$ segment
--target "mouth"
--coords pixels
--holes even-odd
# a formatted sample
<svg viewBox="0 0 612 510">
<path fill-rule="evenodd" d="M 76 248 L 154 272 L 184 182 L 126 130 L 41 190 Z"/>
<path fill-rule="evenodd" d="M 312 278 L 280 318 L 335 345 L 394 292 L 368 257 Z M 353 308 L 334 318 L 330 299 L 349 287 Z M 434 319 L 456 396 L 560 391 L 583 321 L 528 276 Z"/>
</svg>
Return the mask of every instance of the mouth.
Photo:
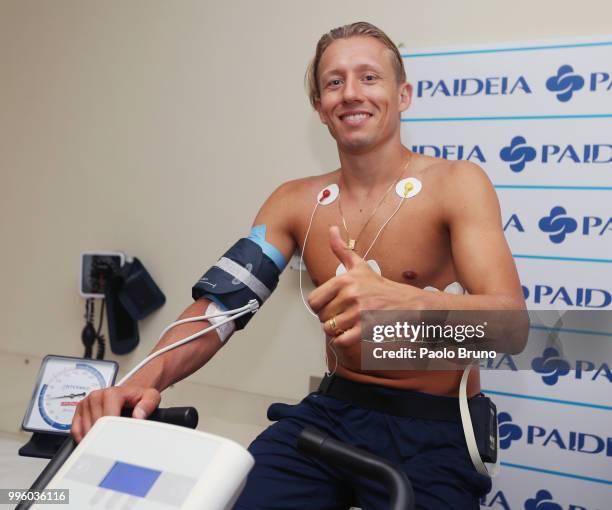
<svg viewBox="0 0 612 510">
<path fill-rule="evenodd" d="M 339 117 L 342 122 L 350 126 L 359 126 L 365 124 L 372 115 L 368 112 L 362 111 L 352 111 L 340 115 Z"/>
</svg>

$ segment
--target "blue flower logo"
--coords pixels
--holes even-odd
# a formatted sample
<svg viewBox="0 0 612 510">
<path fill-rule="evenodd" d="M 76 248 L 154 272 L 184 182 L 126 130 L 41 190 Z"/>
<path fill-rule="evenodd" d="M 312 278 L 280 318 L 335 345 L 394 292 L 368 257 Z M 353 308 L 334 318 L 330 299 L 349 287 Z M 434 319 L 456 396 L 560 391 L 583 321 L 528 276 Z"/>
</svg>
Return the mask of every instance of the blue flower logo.
<svg viewBox="0 0 612 510">
<path fill-rule="evenodd" d="M 522 436 L 522 431 L 520 427 L 512 422 L 512 418 L 510 414 L 506 412 L 503 412 L 498 415 L 500 445 L 501 449 L 506 449 L 510 447 L 512 441 L 520 439 Z"/>
<path fill-rule="evenodd" d="M 524 507 L 525 510 L 564 510 L 561 506 L 553 501 L 552 500 L 552 495 L 549 491 L 545 490 L 539 490 L 536 494 L 535 498 L 531 498 L 526 501 Z"/>
<path fill-rule="evenodd" d="M 566 215 L 566 209 L 560 206 L 554 206 L 551 210 L 549 215 L 541 218 L 538 224 L 540 229 L 544 232 L 549 233 L 549 237 L 550 241 L 556 244 L 562 243 L 565 239 L 566 235 L 577 230 L 577 224 L 576 220 Z"/>
<path fill-rule="evenodd" d="M 574 92 L 583 88 L 585 81 L 580 75 L 574 73 L 573 67 L 569 65 L 563 65 L 558 68 L 557 74 L 547 79 L 546 84 L 547 89 L 552 92 L 556 92 L 557 99 L 561 102 L 566 102 L 570 100 Z"/>
<path fill-rule="evenodd" d="M 511 141 L 510 146 L 504 147 L 500 152 L 500 156 L 503 161 L 510 163 L 510 169 L 514 172 L 521 172 L 525 167 L 526 163 L 533 161 L 536 157 L 536 152 L 534 148 L 526 144 L 526 139 L 522 136 L 515 136 Z"/>
<path fill-rule="evenodd" d="M 542 357 L 535 358 L 532 362 L 532 367 L 534 371 L 540 374 L 547 374 L 542 376 L 543 382 L 548 385 L 555 385 L 560 377 L 569 374 L 570 367 L 569 363 L 564 359 L 559 357 L 559 353 L 555 348 L 549 347 L 544 350 Z"/>
</svg>

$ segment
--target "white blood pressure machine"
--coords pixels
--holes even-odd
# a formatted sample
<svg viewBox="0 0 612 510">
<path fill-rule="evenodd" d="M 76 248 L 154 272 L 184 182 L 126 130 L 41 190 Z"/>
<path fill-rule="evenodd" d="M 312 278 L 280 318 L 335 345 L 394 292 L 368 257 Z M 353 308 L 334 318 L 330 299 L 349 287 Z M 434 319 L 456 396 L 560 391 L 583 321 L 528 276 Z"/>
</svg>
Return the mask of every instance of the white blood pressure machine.
<svg viewBox="0 0 612 510">
<path fill-rule="evenodd" d="M 254 463 L 252 456 L 241 446 L 230 440 L 210 434 L 164 423 L 120 417 L 104 417 L 99 419 L 45 487 L 53 494 L 52 489 L 68 489 L 69 504 L 34 504 L 35 509 L 64 508 L 119 510 L 173 510 L 230 509 L 241 491 L 247 475 Z"/>
</svg>

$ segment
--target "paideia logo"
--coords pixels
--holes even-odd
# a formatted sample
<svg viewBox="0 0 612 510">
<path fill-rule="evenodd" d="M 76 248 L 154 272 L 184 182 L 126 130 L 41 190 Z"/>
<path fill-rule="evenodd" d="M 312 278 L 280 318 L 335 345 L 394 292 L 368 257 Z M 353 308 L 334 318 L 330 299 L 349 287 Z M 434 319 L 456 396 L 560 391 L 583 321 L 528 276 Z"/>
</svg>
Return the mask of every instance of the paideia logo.
<svg viewBox="0 0 612 510">
<path fill-rule="evenodd" d="M 536 145 L 530 145 L 524 136 L 518 135 L 512 138 L 509 145 L 503 147 L 499 154 L 502 161 L 508 163 L 510 169 L 516 173 L 522 172 L 528 163 L 533 162 L 540 164 L 559 164 L 563 163 L 586 164 L 608 164 L 612 162 L 612 144 L 605 143 L 569 144 L 559 144 L 551 143 Z"/>
<path fill-rule="evenodd" d="M 554 206 L 551 210 L 549 215 L 541 218 L 538 224 L 539 228 L 544 232 L 549 234 L 550 241 L 556 244 L 562 243 L 564 241 L 567 234 L 575 232 L 577 230 L 578 224 L 575 219 L 568 216 L 565 208 L 561 206 Z"/>
<path fill-rule="evenodd" d="M 552 243 L 557 244 L 563 243 L 568 235 L 575 233 L 584 237 L 602 237 L 606 234 L 612 232 L 612 217 L 586 216 L 575 218 L 569 215 L 565 207 L 558 205 L 554 205 L 550 210 L 549 214 L 540 218 L 538 222 L 538 227 L 541 232 L 544 232 Z M 517 213 L 512 213 L 507 220 L 504 221 L 503 228 L 504 232 L 511 229 L 516 232 L 523 233 L 527 232 L 526 224 Z"/>
<path fill-rule="evenodd" d="M 415 89 L 417 98 L 452 98 L 459 97 L 528 95 L 533 94 L 534 87 L 530 84 L 525 75 L 510 75 L 492 76 L 450 77 L 418 80 Z M 612 90 L 612 77 L 610 72 L 598 71 L 583 74 L 575 70 L 571 64 L 563 64 L 557 68 L 556 72 L 545 80 L 544 85 L 546 90 L 554 94 L 557 100 L 564 103 L 569 102 L 577 93 L 592 92 L 604 92 Z"/>
<path fill-rule="evenodd" d="M 542 374 L 542 381 L 548 385 L 555 385 L 558 381 L 559 377 L 569 374 L 570 370 L 570 365 L 565 359 L 559 356 L 559 352 L 554 348 L 550 347 L 545 349 L 542 356 L 534 359 L 532 362 L 532 368 L 537 373 Z"/>
<path fill-rule="evenodd" d="M 549 143 L 531 146 L 523 135 L 516 135 L 511 140 L 509 145 L 503 146 L 499 152 L 500 160 L 508 164 L 511 171 L 518 173 L 523 171 L 529 163 L 536 163 L 541 165 L 566 163 L 579 164 L 612 164 L 612 143 L 566 144 Z M 483 164 L 490 162 L 490 154 L 481 144 L 413 144 L 411 148 L 413 152 L 438 158 L 453 160 L 463 160 Z"/>
<path fill-rule="evenodd" d="M 574 69 L 571 65 L 565 64 L 559 67 L 556 73 L 548 78 L 545 84 L 547 90 L 555 94 L 556 98 L 561 102 L 566 102 L 570 101 L 575 93 L 584 90 L 589 92 L 612 91 L 612 78 L 609 72 L 592 72 L 584 76 L 574 71 Z"/>
<path fill-rule="evenodd" d="M 550 91 L 555 93 L 557 98 L 561 102 L 566 102 L 570 100 L 574 92 L 583 88 L 585 81 L 583 77 L 574 73 L 573 67 L 569 65 L 561 65 L 556 74 L 547 79 L 546 84 L 546 88 Z"/>
<path fill-rule="evenodd" d="M 515 136 L 511 141 L 510 145 L 503 148 L 500 152 L 500 158 L 504 161 L 509 163 L 510 169 L 514 172 L 521 172 L 525 167 L 526 163 L 530 162 L 536 159 L 537 154 L 535 149 L 527 144 L 526 139 L 522 136 Z"/>
<path fill-rule="evenodd" d="M 531 366 L 535 373 L 540 374 L 543 382 L 547 385 L 551 386 L 557 384 L 560 378 L 567 376 L 572 372 L 571 377 L 576 380 L 582 380 L 595 381 L 606 380 L 612 384 L 612 371 L 606 362 L 596 362 L 589 360 L 572 360 L 571 365 L 560 353 L 556 348 L 552 347 L 545 348 L 541 357 L 537 357 L 532 360 Z"/>
<path fill-rule="evenodd" d="M 555 286 L 544 284 L 535 284 L 528 286 L 522 284 L 523 296 L 528 302 L 540 305 L 563 306 L 576 307 L 594 309 L 604 309 L 608 307 L 612 304 L 612 294 L 609 290 L 597 288 L 571 287 L 561 285 Z"/>
<path fill-rule="evenodd" d="M 517 93 L 528 94 L 532 93 L 531 89 L 525 77 L 521 75 L 517 76 L 472 77 L 444 79 L 428 80 L 418 80 L 416 88 L 416 95 L 418 98 L 427 97 L 459 97 L 512 95 Z"/>
<path fill-rule="evenodd" d="M 486 163 L 487 161 L 483 149 L 478 145 L 456 145 L 450 144 L 440 145 L 425 144 L 421 145 L 412 145 L 412 152 L 439 158 L 442 158 L 452 160 L 459 160 L 474 161 L 480 163 Z"/>
<path fill-rule="evenodd" d="M 546 448 L 578 453 L 588 455 L 599 455 L 612 458 L 612 437 L 602 437 L 596 434 L 578 431 L 566 430 L 534 424 L 518 424 L 513 422 L 511 414 L 502 411 L 498 416 L 499 427 L 500 449 L 506 450 L 517 444 L 523 444 L 530 448 Z"/>
<path fill-rule="evenodd" d="M 536 357 L 531 360 L 531 368 L 535 373 L 540 375 L 544 383 L 549 386 L 555 386 L 562 378 L 577 381 L 612 383 L 612 371 L 607 362 L 578 359 L 567 359 L 554 347 L 546 347 L 543 351 L 541 356 Z M 501 354 L 495 359 L 481 360 L 479 366 L 484 369 L 505 370 L 515 372 L 519 370 L 517 361 L 511 354 Z M 500 425 L 500 443 L 509 444 L 512 440 L 520 438 L 520 434 L 512 431 L 512 427 L 503 424 L 511 421 L 510 414 L 501 412 L 498 417 Z"/>
</svg>

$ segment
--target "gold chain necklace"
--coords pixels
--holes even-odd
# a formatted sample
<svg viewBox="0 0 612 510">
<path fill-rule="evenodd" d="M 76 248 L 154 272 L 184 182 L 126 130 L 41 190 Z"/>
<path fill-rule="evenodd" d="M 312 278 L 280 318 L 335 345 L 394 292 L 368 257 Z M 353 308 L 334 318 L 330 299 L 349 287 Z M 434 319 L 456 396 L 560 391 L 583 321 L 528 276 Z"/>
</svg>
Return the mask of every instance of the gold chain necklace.
<svg viewBox="0 0 612 510">
<path fill-rule="evenodd" d="M 338 197 L 338 206 L 343 225 L 347 235 L 346 247 L 349 249 L 354 251 L 357 243 L 363 232 L 376 213 L 382 203 L 389 193 L 395 186 L 401 176 L 406 169 L 412 158 L 410 157 L 408 161 L 401 170 L 398 176 L 391 184 L 382 196 L 367 220 L 360 230 L 355 239 L 352 239 L 344 216 L 341 204 L 341 192 Z"/>
</svg>

